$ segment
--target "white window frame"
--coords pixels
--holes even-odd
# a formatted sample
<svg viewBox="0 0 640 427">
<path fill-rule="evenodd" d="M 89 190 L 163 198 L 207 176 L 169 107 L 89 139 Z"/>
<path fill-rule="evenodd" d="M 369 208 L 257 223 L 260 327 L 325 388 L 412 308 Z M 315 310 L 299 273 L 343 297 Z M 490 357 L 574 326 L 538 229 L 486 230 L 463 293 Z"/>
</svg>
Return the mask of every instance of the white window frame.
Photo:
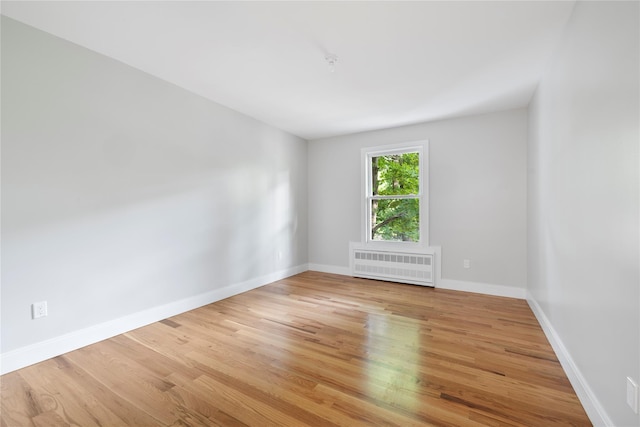
<svg viewBox="0 0 640 427">
<path fill-rule="evenodd" d="M 429 181 L 428 177 L 429 171 L 429 145 L 428 140 L 416 141 L 362 148 L 361 153 L 361 229 L 361 242 L 368 247 L 382 249 L 405 250 L 421 250 L 429 247 Z M 371 239 L 371 205 L 372 195 L 371 159 L 375 157 L 406 153 L 408 152 L 418 152 L 420 157 L 419 164 L 420 181 L 418 194 L 420 209 L 419 225 L 420 229 L 420 242 L 379 241 Z"/>
</svg>

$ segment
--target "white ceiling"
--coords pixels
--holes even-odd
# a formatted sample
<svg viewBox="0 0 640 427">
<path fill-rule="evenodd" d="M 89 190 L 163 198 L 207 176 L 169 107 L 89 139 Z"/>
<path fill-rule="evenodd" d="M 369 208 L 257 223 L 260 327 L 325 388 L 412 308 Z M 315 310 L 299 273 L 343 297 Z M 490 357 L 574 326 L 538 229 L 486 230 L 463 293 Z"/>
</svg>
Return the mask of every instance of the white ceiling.
<svg viewBox="0 0 640 427">
<path fill-rule="evenodd" d="M 61 2 L 14 2 L 2 1 L 3 14 L 118 60 L 257 119 L 307 139 L 313 139 L 464 115 L 495 111 L 526 106 L 571 14 L 574 1 L 368 2 L 204 2 L 171 1 Z M 335 72 L 330 74 L 324 57 L 329 51 L 339 57 Z"/>
</svg>

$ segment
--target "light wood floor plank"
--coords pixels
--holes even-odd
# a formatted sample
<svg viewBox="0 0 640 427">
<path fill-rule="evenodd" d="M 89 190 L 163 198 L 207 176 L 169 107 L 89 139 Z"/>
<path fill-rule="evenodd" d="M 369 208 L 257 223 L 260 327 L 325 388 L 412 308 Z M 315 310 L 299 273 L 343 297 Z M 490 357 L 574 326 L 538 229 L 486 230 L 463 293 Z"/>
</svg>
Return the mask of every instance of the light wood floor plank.
<svg viewBox="0 0 640 427">
<path fill-rule="evenodd" d="M 230 426 L 587 426 L 591 425 L 547 340 L 526 302 L 521 300 L 373 281 L 321 273 L 307 272 L 156 323 L 3 376 L 2 377 L 0 426 Z"/>
</svg>

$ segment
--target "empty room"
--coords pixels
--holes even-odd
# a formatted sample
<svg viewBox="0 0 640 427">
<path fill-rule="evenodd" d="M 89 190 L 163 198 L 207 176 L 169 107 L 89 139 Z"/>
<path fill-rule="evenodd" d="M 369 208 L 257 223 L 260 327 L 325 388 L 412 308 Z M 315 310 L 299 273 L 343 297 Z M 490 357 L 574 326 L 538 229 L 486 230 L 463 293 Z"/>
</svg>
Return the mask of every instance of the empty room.
<svg viewBox="0 0 640 427">
<path fill-rule="evenodd" d="M 44 426 L 639 426 L 640 342 L 640 1 L 1 1 L 1 151 L 0 426 Z"/>
</svg>

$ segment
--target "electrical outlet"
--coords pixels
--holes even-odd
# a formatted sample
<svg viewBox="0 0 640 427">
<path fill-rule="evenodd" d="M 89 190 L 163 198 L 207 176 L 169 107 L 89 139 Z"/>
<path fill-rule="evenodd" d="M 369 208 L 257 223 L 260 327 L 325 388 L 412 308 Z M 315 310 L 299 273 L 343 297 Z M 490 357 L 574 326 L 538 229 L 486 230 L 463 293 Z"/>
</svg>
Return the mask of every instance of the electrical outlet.
<svg viewBox="0 0 640 427">
<path fill-rule="evenodd" d="M 469 269 L 470 267 L 470 260 L 466 259 L 464 259 L 463 262 L 463 266 L 465 269 Z"/>
<path fill-rule="evenodd" d="M 637 415 L 638 412 L 638 384 L 631 378 L 627 376 L 627 403 Z"/>
<path fill-rule="evenodd" d="M 32 318 L 35 319 L 47 316 L 48 314 L 47 304 L 46 300 L 41 302 L 37 302 L 32 304 Z"/>
</svg>

